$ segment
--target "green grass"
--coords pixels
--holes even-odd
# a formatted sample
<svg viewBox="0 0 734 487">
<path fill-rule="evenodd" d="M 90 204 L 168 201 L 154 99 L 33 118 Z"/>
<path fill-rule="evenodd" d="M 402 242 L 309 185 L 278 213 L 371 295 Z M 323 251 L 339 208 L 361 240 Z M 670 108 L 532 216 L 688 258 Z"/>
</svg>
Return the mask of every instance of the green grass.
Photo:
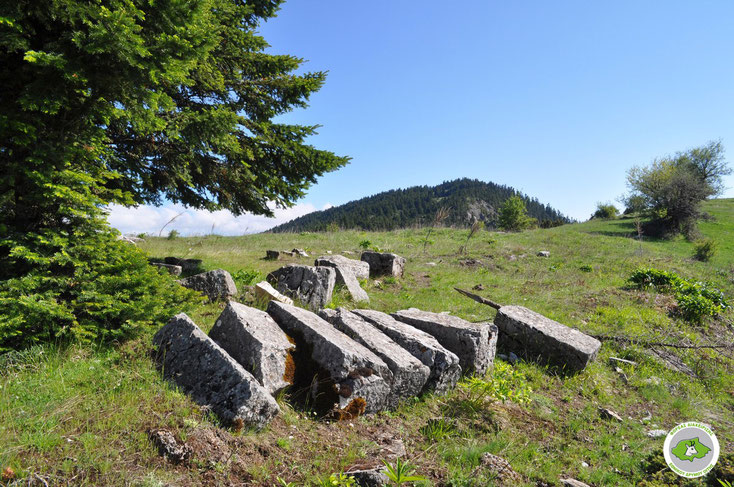
<svg viewBox="0 0 734 487">
<path fill-rule="evenodd" d="M 725 453 L 731 454 L 734 437 L 734 379 L 732 359 L 713 350 L 671 350 L 701 376 L 696 379 L 669 370 L 647 354 L 643 346 L 605 341 L 598 359 L 581 374 L 564 377 L 535 364 L 519 363 L 515 367 L 531 389 L 529 405 L 488 401 L 477 411 L 462 407 L 467 398 L 463 387 L 444 397 L 430 395 L 405 404 L 396 411 L 360 418 L 350 423 L 325 423 L 282 403 L 284 411 L 264 432 L 222 433 L 232 456 L 214 461 L 203 454 L 188 466 L 175 466 L 160 458 L 146 437 L 148 428 L 169 428 L 183 440 L 216 423 L 161 378 L 148 357 L 150 336 L 112 348 L 48 347 L 19 355 L 12 366 L 0 367 L 0 468 L 10 467 L 24 478 L 36 475 L 56 484 L 93 485 L 225 484 L 276 485 L 278 477 L 299 485 L 317 485 L 320 480 L 354 465 L 379 464 L 384 458 L 378 433 L 386 432 L 405 441 L 409 459 L 428 480 L 418 485 L 475 485 L 480 477 L 490 485 L 492 480 L 474 472 L 484 451 L 505 457 L 533 486 L 539 480 L 555 486 L 560 476 L 570 476 L 594 485 L 662 485 L 663 474 L 646 471 L 651 459 L 661 455 L 662 439 L 647 438 L 647 429 L 667 429 L 684 420 L 699 420 L 712 424 Z M 469 242 L 467 254 L 458 255 L 469 230 L 436 229 L 423 253 L 424 229 L 375 233 L 348 231 L 331 233 L 267 234 L 233 237 L 150 238 L 139 246 L 152 257 L 176 256 L 202 259 L 206 269 L 225 268 L 249 284 L 288 262 L 312 263 L 312 259 L 264 260 L 265 250 L 303 248 L 312 256 L 349 251 L 357 258 L 361 242 L 403 255 L 409 261 L 404 278 L 363 282 L 371 299 L 370 308 L 390 312 L 409 307 L 449 312 L 472 321 L 492 320 L 495 312 L 454 292 L 452 287 L 484 286 L 480 294 L 502 304 L 521 304 L 584 332 L 668 343 L 732 341 L 732 312 L 695 326 L 670 314 L 671 297 L 627 288 L 627 277 L 641 265 L 672 271 L 688 279 L 708 281 L 731 299 L 734 295 L 734 200 L 714 200 L 704 206 L 714 219 L 700 223 L 701 234 L 718 242 L 719 251 L 709 263 L 693 260 L 694 244 L 680 237 L 670 241 L 636 238 L 634 219 L 596 221 L 516 234 L 481 231 Z M 223 304 L 202 305 L 192 317 L 206 332 L 211 328 Z M 622 367 L 625 378 L 608 363 L 611 356 L 631 359 L 639 365 Z M 598 406 L 615 410 L 624 420 L 621 424 L 600 418 Z M 337 304 L 354 307 L 344 293 L 337 293 Z M 450 417 L 450 426 L 436 428 L 436 418 Z M 539 250 L 550 250 L 551 258 L 536 257 Z M 480 260 L 481 265 L 463 265 L 467 259 Z"/>
</svg>

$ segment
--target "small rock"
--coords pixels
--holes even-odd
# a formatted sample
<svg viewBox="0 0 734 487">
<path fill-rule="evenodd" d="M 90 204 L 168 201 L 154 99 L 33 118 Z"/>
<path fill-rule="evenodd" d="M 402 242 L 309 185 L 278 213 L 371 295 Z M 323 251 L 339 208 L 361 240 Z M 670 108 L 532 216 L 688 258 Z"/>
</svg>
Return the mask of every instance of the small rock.
<svg viewBox="0 0 734 487">
<path fill-rule="evenodd" d="M 330 250 L 326 250 L 326 254 L 332 254 L 332 251 Z"/>
<path fill-rule="evenodd" d="M 485 289 L 484 285 L 480 283 L 480 284 L 475 285 L 472 289 L 474 290 L 481 291 Z"/>
<path fill-rule="evenodd" d="M 513 469 L 507 460 L 501 457 L 488 453 L 484 453 L 481 458 L 479 469 L 483 469 L 491 473 L 502 485 L 520 485 L 523 481 L 523 477 Z"/>
<path fill-rule="evenodd" d="M 515 255 L 510 255 L 508 258 L 509 261 L 515 261 L 517 260 L 517 256 Z"/>
<path fill-rule="evenodd" d="M 429 262 L 425 264 L 428 266 L 433 267 L 437 265 L 437 263 L 433 262 Z"/>
<path fill-rule="evenodd" d="M 660 429 L 655 429 L 647 432 L 646 435 L 651 438 L 658 438 L 667 436 L 668 432 L 664 430 Z"/>
<path fill-rule="evenodd" d="M 623 422 L 623 420 L 618 414 L 611 410 L 606 408 L 600 407 L 599 408 L 600 416 L 604 419 L 613 419 L 619 422 Z"/>
<path fill-rule="evenodd" d="M 652 414 L 648 411 L 646 416 L 641 419 L 642 422 L 645 423 L 650 422 L 652 419 Z"/>
<path fill-rule="evenodd" d="M 266 255 L 265 259 L 268 260 L 280 260 L 281 256 L 281 252 L 280 251 L 272 250 L 266 250 Z"/>
<path fill-rule="evenodd" d="M 628 378 L 623 370 L 619 367 L 615 367 L 615 372 L 617 372 L 624 383 L 627 384 L 628 382 Z"/>
<path fill-rule="evenodd" d="M 293 254 L 300 257 L 309 257 L 309 254 L 303 249 L 294 248 L 291 252 Z"/>
<path fill-rule="evenodd" d="M 539 251 L 537 254 L 537 256 L 542 257 L 550 257 L 550 252 L 548 251 Z"/>
<path fill-rule="evenodd" d="M 589 465 L 587 462 L 583 461 L 581 462 L 581 466 L 586 468 L 590 466 Z"/>
<path fill-rule="evenodd" d="M 567 478 L 563 479 L 564 478 L 560 479 L 561 484 L 568 487 L 590 487 L 589 485 L 585 483 L 572 478 Z M 584 465 L 588 467 L 588 464 Z"/>
<path fill-rule="evenodd" d="M 158 450 L 159 454 L 172 462 L 177 464 L 185 461 L 192 455 L 192 450 L 188 445 L 179 443 L 170 431 L 163 429 L 154 429 L 147 432 L 151 441 Z"/>
<path fill-rule="evenodd" d="M 514 352 L 510 352 L 508 356 L 507 361 L 513 365 L 517 363 L 520 359 Z"/>
<path fill-rule="evenodd" d="M 374 469 L 350 471 L 346 472 L 346 475 L 351 476 L 355 479 L 356 485 L 360 487 L 382 487 L 388 485 L 389 479 L 384 472 L 384 468 L 380 467 Z"/>
</svg>

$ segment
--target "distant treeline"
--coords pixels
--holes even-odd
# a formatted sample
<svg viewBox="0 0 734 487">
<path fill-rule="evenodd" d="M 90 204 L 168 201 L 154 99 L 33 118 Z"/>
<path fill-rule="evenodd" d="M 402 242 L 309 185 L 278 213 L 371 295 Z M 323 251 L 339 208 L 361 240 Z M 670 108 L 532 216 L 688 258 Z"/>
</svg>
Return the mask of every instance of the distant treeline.
<svg viewBox="0 0 734 487">
<path fill-rule="evenodd" d="M 380 231 L 429 225 L 433 222 L 437 211 L 442 208 L 449 209 L 449 214 L 441 225 L 462 227 L 471 225 L 475 220 L 482 220 L 489 229 L 497 226 L 497 211 L 506 199 L 517 194 L 525 200 L 529 217 L 537 219 L 540 227 L 549 227 L 570 222 L 568 218 L 556 210 L 507 186 L 465 178 L 443 183 L 435 187 L 417 186 L 405 189 L 391 190 L 325 210 L 311 213 L 275 227 L 270 231 L 275 232 L 325 231 L 336 229 L 360 229 L 370 231 Z"/>
</svg>

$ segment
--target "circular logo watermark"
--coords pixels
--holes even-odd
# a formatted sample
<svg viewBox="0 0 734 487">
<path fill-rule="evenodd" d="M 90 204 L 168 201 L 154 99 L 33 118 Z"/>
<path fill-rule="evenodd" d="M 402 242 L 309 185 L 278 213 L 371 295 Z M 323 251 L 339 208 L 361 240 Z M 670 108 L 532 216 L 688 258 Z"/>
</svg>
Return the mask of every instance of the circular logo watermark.
<svg viewBox="0 0 734 487">
<path fill-rule="evenodd" d="M 665 440 L 663 449 L 666 462 L 669 468 L 679 475 L 688 478 L 696 478 L 706 475 L 714 466 L 718 459 L 720 450 L 718 441 L 712 430 L 704 424 L 699 422 L 686 422 L 678 425 L 669 432 Z"/>
</svg>

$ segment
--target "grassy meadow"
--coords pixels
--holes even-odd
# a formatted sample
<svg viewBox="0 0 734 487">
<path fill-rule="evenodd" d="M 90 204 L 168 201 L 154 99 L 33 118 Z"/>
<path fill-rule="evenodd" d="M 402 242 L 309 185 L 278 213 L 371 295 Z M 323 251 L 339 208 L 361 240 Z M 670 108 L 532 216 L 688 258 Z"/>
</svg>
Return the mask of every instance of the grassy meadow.
<svg viewBox="0 0 734 487">
<path fill-rule="evenodd" d="M 680 237 L 669 241 L 638 236 L 634 219 L 601 220 L 518 233 L 480 232 L 467 241 L 468 229 L 435 228 L 426 241 L 427 228 L 380 232 L 343 231 L 324 233 L 148 238 L 138 246 L 152 258 L 171 256 L 202 259 L 205 269 L 225 268 L 235 276 L 246 302 L 245 285 L 264 279 L 267 273 L 289 262 L 313 264 L 312 259 L 264 260 L 265 250 L 302 248 L 315 258 L 330 251 L 357 258 L 363 246 L 393 252 L 408 259 L 403 279 L 385 278 L 362 282 L 371 299 L 370 308 L 388 312 L 411 307 L 437 312 L 446 311 L 471 321 L 493 320 L 494 310 L 455 293 L 454 286 L 469 290 L 503 304 L 520 304 L 590 334 L 608 336 L 596 361 L 580 374 L 565 377 L 534 363 L 500 364 L 491 382 L 524 394 L 524 400 L 478 400 L 464 386 L 445 396 L 426 395 L 391 411 L 346 422 L 326 421 L 288 403 L 287 395 L 278 398 L 283 412 L 262 432 L 221 430 L 213 418 L 160 377 L 149 357 L 151 334 L 113 347 L 67 346 L 38 347 L 0 357 L 0 468 L 12 468 L 17 478 L 7 485 L 294 485 L 317 486 L 331 475 L 355 467 L 371 467 L 391 458 L 385 445 L 396 438 L 404 441 L 408 460 L 425 479 L 415 486 L 480 486 L 500 484 L 478 466 L 482 452 L 504 456 L 529 485 L 559 485 L 559 478 L 572 477 L 592 485 L 718 485 L 716 478 L 734 480 L 734 350 L 656 347 L 681 360 L 689 373 L 673 371 L 650 353 L 647 342 L 690 346 L 734 343 L 733 312 L 693 325 L 676 316 L 672 296 L 630 288 L 626 279 L 640 266 L 675 272 L 684 278 L 709 282 L 734 302 L 734 199 L 707 201 L 704 208 L 712 217 L 699 225 L 702 235 L 718 242 L 718 252 L 710 262 L 693 260 L 694 244 Z M 698 420 L 712 425 L 723 450 L 717 469 L 704 480 L 684 480 L 667 470 L 662 459 L 662 438 L 650 438 L 648 430 L 668 429 L 685 420 Z M 160 457 L 148 438 L 149 429 L 165 428 L 194 445 L 194 458 L 186 464 L 175 465 Z M 211 328 L 224 304 L 201 304 L 189 314 L 205 332 Z M 342 291 L 335 293 L 334 305 L 355 307 Z M 599 407 L 614 410 L 624 421 L 601 418 Z M 637 365 L 614 365 L 610 356 L 633 360 Z M 537 257 L 540 250 L 550 250 L 550 258 Z"/>
</svg>

